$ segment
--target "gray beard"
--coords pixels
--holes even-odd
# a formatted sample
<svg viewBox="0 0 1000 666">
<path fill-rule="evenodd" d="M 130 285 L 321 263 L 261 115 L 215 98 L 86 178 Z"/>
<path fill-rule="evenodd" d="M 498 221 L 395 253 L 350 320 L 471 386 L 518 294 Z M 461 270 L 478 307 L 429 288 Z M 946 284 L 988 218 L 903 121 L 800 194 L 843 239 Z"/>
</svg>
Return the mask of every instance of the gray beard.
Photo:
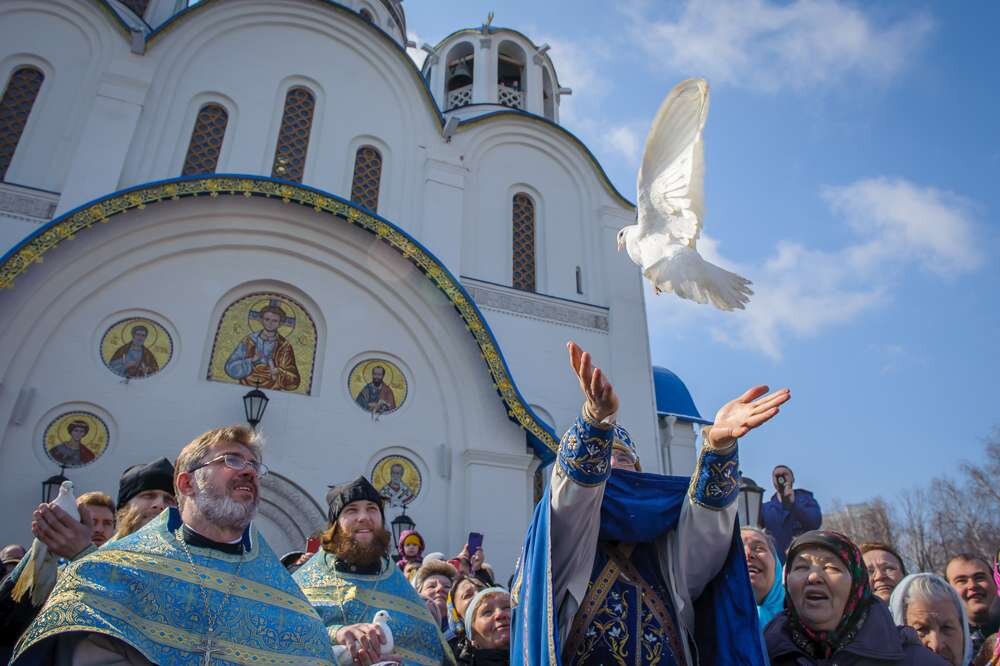
<svg viewBox="0 0 1000 666">
<path fill-rule="evenodd" d="M 259 497 L 248 503 L 240 503 L 223 494 L 215 495 L 205 481 L 202 468 L 194 472 L 195 488 L 195 495 L 193 500 L 200 513 L 213 524 L 221 528 L 243 530 L 249 525 L 255 514 Z"/>
</svg>

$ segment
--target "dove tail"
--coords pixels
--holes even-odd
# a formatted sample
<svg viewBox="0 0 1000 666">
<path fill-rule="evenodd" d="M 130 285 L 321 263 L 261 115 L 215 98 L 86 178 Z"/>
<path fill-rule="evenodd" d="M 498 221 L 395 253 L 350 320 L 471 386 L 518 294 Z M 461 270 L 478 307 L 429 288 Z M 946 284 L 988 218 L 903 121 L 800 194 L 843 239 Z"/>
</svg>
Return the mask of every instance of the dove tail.
<svg viewBox="0 0 1000 666">
<path fill-rule="evenodd" d="M 21 570 L 17 580 L 11 591 L 11 596 L 14 601 L 20 603 L 30 592 L 33 587 L 34 581 L 35 561 L 35 548 L 31 548 L 25 558 L 28 560 L 21 566 Z"/>
<path fill-rule="evenodd" d="M 724 311 L 744 308 L 753 292 L 750 288 L 751 281 L 704 260 L 696 251 L 687 249 L 670 256 L 663 257 L 645 269 L 644 274 L 654 285 L 658 292 L 671 292 L 682 298 L 704 304 L 709 303 Z"/>
</svg>

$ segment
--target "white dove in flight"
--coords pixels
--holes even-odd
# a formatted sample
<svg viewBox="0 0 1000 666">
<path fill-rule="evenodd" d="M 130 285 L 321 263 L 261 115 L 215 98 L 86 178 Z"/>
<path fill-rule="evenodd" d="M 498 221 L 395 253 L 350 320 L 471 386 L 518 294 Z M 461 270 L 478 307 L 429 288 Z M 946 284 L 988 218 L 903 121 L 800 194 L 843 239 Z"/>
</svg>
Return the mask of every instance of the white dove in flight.
<svg viewBox="0 0 1000 666">
<path fill-rule="evenodd" d="M 687 79 L 674 87 L 660 106 L 647 137 L 637 182 L 637 203 L 638 223 L 621 229 L 618 234 L 618 250 L 626 249 L 631 260 L 642 268 L 643 275 L 653 283 L 657 292 L 672 292 L 681 297 L 701 303 L 711 303 L 722 310 L 743 309 L 751 294 L 750 281 L 704 260 L 696 251 L 696 242 L 702 230 L 704 214 L 704 156 L 703 133 L 709 106 L 709 88 L 704 78 Z"/>
</svg>

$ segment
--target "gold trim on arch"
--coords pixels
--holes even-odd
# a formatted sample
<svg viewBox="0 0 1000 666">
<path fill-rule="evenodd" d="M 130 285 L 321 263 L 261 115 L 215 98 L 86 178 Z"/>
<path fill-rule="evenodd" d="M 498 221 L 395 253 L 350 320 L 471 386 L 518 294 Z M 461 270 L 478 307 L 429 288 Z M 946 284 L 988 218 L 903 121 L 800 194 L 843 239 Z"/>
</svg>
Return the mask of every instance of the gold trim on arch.
<svg viewBox="0 0 1000 666">
<path fill-rule="evenodd" d="M 0 266 L 0 289 L 12 289 L 16 279 L 36 263 L 41 263 L 46 253 L 95 225 L 108 223 L 112 217 L 133 210 L 141 210 L 150 204 L 190 197 L 259 196 L 310 207 L 317 213 L 327 213 L 368 231 L 393 248 L 425 274 L 449 300 L 459 313 L 478 346 L 492 378 L 494 388 L 498 391 L 511 419 L 555 453 L 558 449 L 558 440 L 538 423 L 519 395 L 486 323 L 473 302 L 465 293 L 457 279 L 432 255 L 409 236 L 391 224 L 340 199 L 303 186 L 260 178 L 219 175 L 154 183 L 111 195 L 80 208 L 56 220 L 11 252 Z"/>
</svg>

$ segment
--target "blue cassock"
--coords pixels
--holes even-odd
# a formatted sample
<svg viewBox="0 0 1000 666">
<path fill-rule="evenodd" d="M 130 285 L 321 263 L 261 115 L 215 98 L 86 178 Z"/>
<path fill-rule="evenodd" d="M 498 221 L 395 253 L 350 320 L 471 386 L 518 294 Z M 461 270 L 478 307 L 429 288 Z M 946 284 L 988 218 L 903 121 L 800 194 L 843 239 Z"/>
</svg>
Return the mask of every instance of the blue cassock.
<svg viewBox="0 0 1000 666">
<path fill-rule="evenodd" d="M 252 526 L 243 539 L 249 549 L 240 556 L 188 545 L 194 565 L 179 544 L 177 535 L 182 525 L 178 509 L 170 508 L 133 534 L 114 541 L 66 566 L 43 609 L 18 643 L 12 664 L 49 664 L 54 641 L 48 640 L 70 632 L 97 633 L 125 642 L 155 664 L 205 664 L 205 636 L 210 621 L 214 621 L 214 648 L 223 650 L 211 654 L 211 664 L 276 664 L 332 665 L 333 657 L 325 629 L 316 612 L 264 540 Z M 208 595 L 208 611 L 198 586 Z"/>
<path fill-rule="evenodd" d="M 733 537 L 726 561 L 695 602 L 694 653 L 700 664 L 719 666 L 763 666 L 765 662 L 758 624 L 757 612 L 738 529 L 734 523 Z M 601 509 L 600 542 L 636 544 L 632 562 L 653 588 L 662 588 L 664 582 L 655 568 L 655 557 L 650 557 L 653 541 L 676 526 L 691 483 L 690 478 L 613 470 L 605 483 Z M 526 536 L 512 591 L 515 603 L 511 643 L 511 662 L 531 666 L 570 664 L 573 657 L 560 658 L 564 638 L 559 635 L 559 609 L 555 608 L 550 535 L 550 501 L 551 485 L 547 485 L 543 496 L 537 506 Z M 631 656 L 627 662 L 652 663 L 657 661 L 643 637 L 637 636 L 622 650 Z M 595 574 L 608 558 L 599 551 L 595 560 Z M 580 663 L 602 663 L 602 656 L 594 655 Z"/>
</svg>

